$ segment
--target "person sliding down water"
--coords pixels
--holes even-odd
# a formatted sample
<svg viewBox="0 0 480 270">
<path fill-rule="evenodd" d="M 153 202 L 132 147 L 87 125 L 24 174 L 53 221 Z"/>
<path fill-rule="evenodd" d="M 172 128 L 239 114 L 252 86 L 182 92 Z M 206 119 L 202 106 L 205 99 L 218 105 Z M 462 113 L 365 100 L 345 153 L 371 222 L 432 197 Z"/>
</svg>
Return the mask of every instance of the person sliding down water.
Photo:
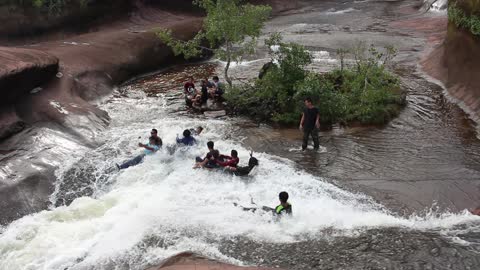
<svg viewBox="0 0 480 270">
<path fill-rule="evenodd" d="M 178 135 L 176 139 L 177 144 L 181 145 L 192 146 L 196 144 L 196 141 L 194 137 L 192 136 L 191 135 L 191 131 L 187 129 L 183 131 L 183 138 L 178 138 Z"/>
<path fill-rule="evenodd" d="M 239 163 L 238 153 L 236 150 L 232 150 L 231 152 L 231 156 L 221 155 L 220 154 L 218 161 L 217 159 L 217 164 L 222 167 L 235 168 L 236 168 L 238 163 Z"/>
<path fill-rule="evenodd" d="M 206 143 L 209 151 L 203 160 L 201 157 L 196 157 L 196 163 L 194 167 L 192 168 L 202 168 L 202 167 L 211 169 L 220 167 L 217 163 L 217 159 L 219 158 L 220 154 L 218 150 L 214 149 L 214 142 L 210 141 Z"/>
<path fill-rule="evenodd" d="M 149 138 L 149 142 L 150 143 L 146 144 L 139 143 L 138 146 L 144 148 L 144 152 L 130 160 L 127 161 L 120 165 L 116 164 L 116 165 L 119 170 L 128 168 L 128 167 L 137 165 L 142 162 L 144 158 L 146 155 L 150 155 L 158 151 L 161 146 L 161 141 L 159 137 L 152 136 Z"/>
<path fill-rule="evenodd" d="M 290 203 L 288 202 L 289 196 L 287 192 L 283 191 L 278 194 L 280 195 L 279 196 L 280 204 L 274 208 L 264 206 L 260 208 L 256 207 L 250 208 L 240 206 L 236 203 L 234 203 L 234 205 L 242 208 L 242 210 L 246 211 L 250 211 L 254 212 L 258 210 L 261 210 L 266 212 L 270 212 L 277 216 L 290 215 L 292 214 L 292 207 Z"/>
<path fill-rule="evenodd" d="M 254 157 L 253 158 L 253 153 L 254 152 L 250 153 L 250 158 L 248 164 L 248 166 L 229 166 L 225 168 L 227 170 L 233 174 L 237 176 L 245 176 L 249 175 L 252 170 L 257 166 L 259 165 L 259 164 L 258 160 Z"/>
</svg>

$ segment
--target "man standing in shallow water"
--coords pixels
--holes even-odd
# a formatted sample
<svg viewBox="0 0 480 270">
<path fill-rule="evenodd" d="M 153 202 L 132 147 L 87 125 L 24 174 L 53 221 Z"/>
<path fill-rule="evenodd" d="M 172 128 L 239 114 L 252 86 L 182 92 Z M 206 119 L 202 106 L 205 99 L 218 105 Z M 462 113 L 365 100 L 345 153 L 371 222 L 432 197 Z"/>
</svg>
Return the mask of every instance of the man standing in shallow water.
<svg viewBox="0 0 480 270">
<path fill-rule="evenodd" d="M 306 107 L 303 112 L 299 127 L 303 132 L 303 137 L 302 150 L 306 149 L 308 144 L 309 136 L 311 136 L 313 140 L 314 144 L 314 150 L 319 150 L 319 145 L 318 130 L 320 127 L 320 121 L 319 112 L 317 108 L 313 106 L 311 98 L 305 98 L 304 102 Z"/>
</svg>

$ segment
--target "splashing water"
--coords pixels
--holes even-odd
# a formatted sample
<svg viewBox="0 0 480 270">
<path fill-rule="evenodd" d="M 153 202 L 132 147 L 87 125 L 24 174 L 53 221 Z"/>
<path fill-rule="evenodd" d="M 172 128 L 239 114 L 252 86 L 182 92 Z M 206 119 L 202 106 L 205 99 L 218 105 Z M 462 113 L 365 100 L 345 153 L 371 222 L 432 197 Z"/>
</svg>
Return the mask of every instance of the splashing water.
<svg viewBox="0 0 480 270">
<path fill-rule="evenodd" d="M 256 157 L 260 160 L 260 166 L 253 176 L 246 178 L 236 177 L 219 172 L 192 169 L 194 157 L 205 154 L 207 140 L 214 140 L 219 151 L 228 152 L 234 148 L 239 152 L 242 165 L 247 162 L 249 149 L 241 144 L 241 138 L 235 137 L 233 122 L 189 117 L 171 114 L 180 104 L 168 94 L 158 98 L 146 98 L 136 93 L 133 97 L 119 99 L 113 98 L 101 106 L 113 117 L 112 127 L 103 134 L 103 145 L 82 158 L 94 166 L 96 170 L 105 172 L 93 176 L 103 175 L 106 180 L 103 185 L 88 178 L 88 183 L 95 183 L 93 195 L 76 198 L 69 206 L 62 206 L 25 217 L 14 222 L 0 232 L 0 269 L 114 269 L 113 265 L 121 262 L 133 269 L 142 269 L 147 265 L 182 251 L 188 250 L 237 264 L 243 263 L 220 253 L 218 248 L 222 240 L 238 236 L 247 237 L 256 241 L 277 242 L 284 243 L 320 237 L 323 230 L 333 230 L 342 235 L 353 235 L 356 230 L 384 227 L 400 227 L 424 230 L 447 230 L 455 225 L 478 222 L 478 218 L 466 213 L 418 216 L 407 218 L 396 217 L 366 196 L 345 191 L 319 178 L 298 169 L 291 161 L 264 153 L 257 153 Z M 156 127 L 165 144 L 171 143 L 184 129 L 201 125 L 206 129 L 199 138 L 199 145 L 188 149 L 180 149 L 171 156 L 165 149 L 147 158 L 142 164 L 119 172 L 105 173 L 106 168 L 136 154 L 138 150 L 134 147 L 139 140 L 146 140 L 147 136 L 138 139 L 139 135 L 148 134 L 150 128 Z M 252 198 L 258 206 L 265 205 L 275 207 L 279 191 L 288 190 L 293 206 L 294 216 L 275 223 L 269 214 L 245 212 L 233 206 L 234 201 L 249 207 Z M 80 177 L 74 181 L 86 181 Z M 168 106 L 159 109 L 162 104 Z M 57 192 L 54 197 L 62 195 Z"/>
</svg>

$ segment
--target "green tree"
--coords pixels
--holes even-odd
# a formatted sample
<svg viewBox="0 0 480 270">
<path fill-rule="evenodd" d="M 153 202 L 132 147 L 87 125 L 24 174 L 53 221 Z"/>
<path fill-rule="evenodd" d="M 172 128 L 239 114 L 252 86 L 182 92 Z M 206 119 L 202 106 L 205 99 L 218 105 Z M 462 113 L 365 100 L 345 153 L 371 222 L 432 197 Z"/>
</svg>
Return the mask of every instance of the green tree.
<svg viewBox="0 0 480 270">
<path fill-rule="evenodd" d="M 271 7 L 263 5 L 254 5 L 246 3 L 242 0 L 194 0 L 193 3 L 206 10 L 206 17 L 204 20 L 203 29 L 191 40 L 186 42 L 173 38 L 170 30 L 162 29 L 157 34 L 161 40 L 171 47 L 176 55 L 183 54 L 186 59 L 200 55 L 203 49 L 212 50 L 217 57 L 227 62 L 224 71 L 225 78 L 229 85 L 232 86 L 232 81 L 228 74 L 229 67 L 232 61 L 240 62 L 243 56 L 254 53 L 254 51 L 257 39 L 265 22 L 268 18 L 271 11 Z M 202 40 L 207 40 L 210 47 L 206 47 L 202 46 Z"/>
</svg>

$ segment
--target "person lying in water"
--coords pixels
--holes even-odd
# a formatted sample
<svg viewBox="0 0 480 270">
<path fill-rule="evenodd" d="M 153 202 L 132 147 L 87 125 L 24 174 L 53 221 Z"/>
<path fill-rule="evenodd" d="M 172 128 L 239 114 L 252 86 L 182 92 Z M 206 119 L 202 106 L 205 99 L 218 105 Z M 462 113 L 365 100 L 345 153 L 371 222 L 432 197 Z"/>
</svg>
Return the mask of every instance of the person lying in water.
<svg viewBox="0 0 480 270">
<path fill-rule="evenodd" d="M 140 143 L 138 145 L 139 147 L 144 148 L 143 153 L 137 156 L 132 159 L 125 162 L 120 165 L 116 164 L 116 165 L 119 170 L 128 168 L 129 167 L 137 165 L 142 162 L 145 157 L 145 156 L 150 155 L 158 151 L 161 146 L 161 142 L 159 138 L 160 137 L 156 137 L 152 136 L 149 138 L 149 142 L 148 144 L 144 144 Z"/>
<path fill-rule="evenodd" d="M 177 144 L 181 145 L 192 146 L 196 144 L 196 141 L 194 137 L 192 136 L 191 135 L 191 131 L 187 129 L 183 131 L 183 138 L 178 138 L 178 134 L 176 140 Z"/>
<path fill-rule="evenodd" d="M 283 191 L 278 194 L 280 195 L 279 196 L 280 204 L 274 208 L 264 206 L 260 208 L 258 207 L 249 208 L 241 206 L 240 206 L 236 203 L 234 203 L 235 206 L 240 207 L 245 211 L 249 211 L 254 212 L 258 210 L 261 210 L 266 212 L 270 212 L 277 216 L 290 215 L 292 214 L 292 205 L 288 202 L 289 196 L 287 192 Z"/>
<path fill-rule="evenodd" d="M 223 155 L 219 155 L 219 157 L 216 162 L 219 166 L 223 167 L 236 168 L 238 163 L 239 163 L 238 153 L 236 150 L 232 150 L 231 152 L 231 156 Z"/>
<path fill-rule="evenodd" d="M 231 166 L 225 167 L 226 170 L 237 176 L 245 176 L 249 175 L 252 170 L 257 166 L 259 165 L 258 158 L 257 160 L 254 156 L 253 158 L 253 151 L 250 155 L 250 160 L 249 158 L 248 166 L 237 166 L 233 167 Z"/>
<path fill-rule="evenodd" d="M 220 154 L 218 150 L 214 149 L 214 142 L 210 141 L 208 142 L 207 143 L 207 147 L 209 151 L 203 160 L 201 157 L 196 157 L 196 163 L 193 168 L 202 168 L 202 167 L 211 169 L 220 167 L 217 163 L 217 159 L 219 158 Z"/>
<path fill-rule="evenodd" d="M 197 126 L 199 127 L 194 128 L 196 129 L 192 128 L 189 129 L 192 135 L 197 136 L 201 134 L 204 128 L 201 126 Z"/>
</svg>

